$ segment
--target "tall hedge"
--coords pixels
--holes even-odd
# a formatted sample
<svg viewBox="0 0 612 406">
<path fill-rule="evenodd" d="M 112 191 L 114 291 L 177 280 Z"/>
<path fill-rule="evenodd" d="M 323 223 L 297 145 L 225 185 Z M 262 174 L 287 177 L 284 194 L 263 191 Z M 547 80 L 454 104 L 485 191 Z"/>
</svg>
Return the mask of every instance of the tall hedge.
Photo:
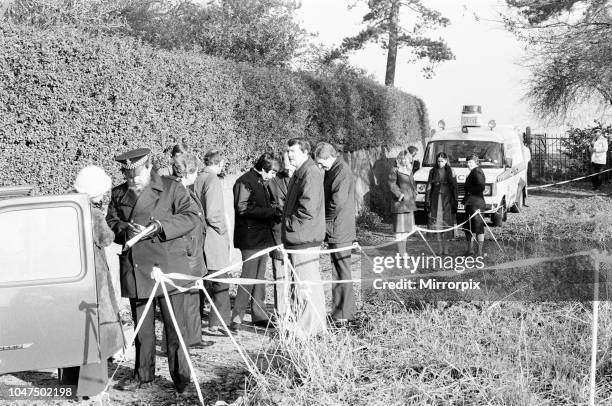
<svg viewBox="0 0 612 406">
<path fill-rule="evenodd" d="M 227 155 L 234 170 L 246 168 L 264 150 L 279 148 L 288 137 L 305 136 L 313 143 L 324 140 L 343 145 L 346 151 L 381 145 L 391 146 L 419 143 L 428 134 L 426 109 L 422 101 L 416 97 L 381 86 L 372 81 L 319 78 L 308 74 L 249 66 L 194 53 L 162 51 L 129 38 L 110 36 L 92 37 L 73 29 L 42 30 L 5 23 L 0 29 L 0 143 L 2 150 L 0 169 L 2 185 L 33 184 L 43 193 L 60 193 L 68 190 L 78 170 L 88 164 L 97 164 L 106 168 L 118 182 L 120 178 L 113 156 L 132 147 L 149 146 L 156 154 L 157 161 L 165 159 L 161 151 L 179 140 L 184 140 L 198 152 L 217 147 Z"/>
</svg>

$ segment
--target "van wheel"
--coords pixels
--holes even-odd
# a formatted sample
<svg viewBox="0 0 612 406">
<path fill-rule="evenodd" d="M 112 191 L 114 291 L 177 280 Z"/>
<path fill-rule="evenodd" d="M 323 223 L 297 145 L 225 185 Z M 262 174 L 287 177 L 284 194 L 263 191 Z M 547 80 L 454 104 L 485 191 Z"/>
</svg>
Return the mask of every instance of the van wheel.
<svg viewBox="0 0 612 406">
<path fill-rule="evenodd" d="M 492 214 L 492 219 L 493 225 L 497 227 L 501 227 L 503 225 L 503 221 L 505 221 L 507 216 L 505 208 L 505 202 L 502 201 L 502 202 L 496 213 Z"/>
</svg>

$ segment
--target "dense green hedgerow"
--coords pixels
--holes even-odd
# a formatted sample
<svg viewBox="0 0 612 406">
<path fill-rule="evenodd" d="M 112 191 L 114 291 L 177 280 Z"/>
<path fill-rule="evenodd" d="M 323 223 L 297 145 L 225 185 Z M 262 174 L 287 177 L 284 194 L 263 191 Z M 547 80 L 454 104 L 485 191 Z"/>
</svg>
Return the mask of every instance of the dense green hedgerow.
<svg viewBox="0 0 612 406">
<path fill-rule="evenodd" d="M 343 145 L 345 150 L 355 150 L 371 146 L 419 143 L 428 132 L 426 110 L 421 100 L 396 90 L 386 88 L 366 79 L 331 79 L 283 70 L 255 67 L 193 53 L 159 50 L 130 38 L 111 36 L 92 37 L 74 29 L 43 30 L 6 23 L 0 30 L 0 141 L 4 155 L 0 163 L 1 185 L 34 184 L 44 193 L 66 191 L 80 168 L 88 164 L 100 164 L 119 178 L 112 156 L 131 147 L 147 146 L 156 152 L 158 164 L 165 148 L 182 139 L 198 152 L 218 147 L 227 155 L 234 169 L 243 169 L 263 150 L 279 148 L 288 137 L 305 136 L 312 142 L 326 140 Z"/>
</svg>

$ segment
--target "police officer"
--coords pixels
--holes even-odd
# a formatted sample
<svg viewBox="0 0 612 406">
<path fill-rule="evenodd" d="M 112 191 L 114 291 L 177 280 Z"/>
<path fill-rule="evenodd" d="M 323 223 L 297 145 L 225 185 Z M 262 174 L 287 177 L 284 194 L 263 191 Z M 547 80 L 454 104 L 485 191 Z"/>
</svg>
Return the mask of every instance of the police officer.
<svg viewBox="0 0 612 406">
<path fill-rule="evenodd" d="M 183 237 L 193 229 L 198 219 L 198 209 L 185 188 L 176 180 L 159 176 L 152 168 L 149 149 L 141 148 L 129 151 L 114 158 L 121 163 L 121 169 L 126 181 L 113 189 L 106 219 L 108 224 L 115 234 L 115 242 L 122 245 L 149 226 L 153 226 L 153 230 L 120 256 L 120 276 L 122 296 L 129 298 L 135 325 L 144 317 L 144 322 L 136 337 L 135 380 L 119 385 L 119 389 L 128 390 L 151 386 L 155 373 L 155 353 L 154 304 L 145 315 L 145 306 L 156 282 L 151 277 L 152 267 L 157 266 L 165 273 L 173 272 L 191 274 L 187 256 L 187 240 Z M 166 350 L 170 372 L 178 397 L 184 396 L 190 379 L 190 375 L 186 358 L 181 348 L 177 332 L 173 326 L 169 306 L 160 287 L 155 293 L 167 334 Z M 170 289 L 170 302 L 180 330 L 185 332 L 184 296 L 175 289 Z"/>
</svg>

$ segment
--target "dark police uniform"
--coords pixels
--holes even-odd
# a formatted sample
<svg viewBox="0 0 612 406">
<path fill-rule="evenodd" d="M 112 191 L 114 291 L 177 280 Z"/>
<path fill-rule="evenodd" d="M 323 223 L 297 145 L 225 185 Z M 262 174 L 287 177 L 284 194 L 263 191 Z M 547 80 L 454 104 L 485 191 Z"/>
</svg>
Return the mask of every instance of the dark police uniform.
<svg viewBox="0 0 612 406">
<path fill-rule="evenodd" d="M 155 221 L 159 226 L 155 235 L 139 241 L 130 249 L 120 255 L 120 275 L 122 296 L 129 297 L 135 324 L 139 323 L 140 317 L 146 317 L 135 341 L 136 345 L 135 377 L 141 384 L 151 382 L 155 375 L 155 351 L 154 306 L 144 315 L 144 308 L 156 282 L 150 277 L 154 266 L 158 266 L 165 274 L 173 272 L 191 274 L 187 254 L 189 243 L 185 237 L 194 228 L 198 218 L 198 209 L 181 183 L 169 178 L 161 177 L 152 170 L 150 183 L 139 193 L 129 188 L 127 181 L 113 189 L 106 219 L 108 224 L 115 234 L 115 242 L 124 245 L 130 238 L 128 231 L 130 222 L 145 226 Z M 168 304 L 163 296 L 163 292 L 160 286 L 156 293 L 167 335 L 167 352 L 170 374 L 178 392 L 183 393 L 190 379 L 187 361 L 181 349 L 177 333 L 173 327 Z M 137 149 L 116 157 L 117 161 L 122 162 L 122 170 L 132 170 L 147 163 L 148 149 Z M 185 332 L 184 296 L 175 289 L 169 289 L 171 303 L 180 330 Z"/>
</svg>

